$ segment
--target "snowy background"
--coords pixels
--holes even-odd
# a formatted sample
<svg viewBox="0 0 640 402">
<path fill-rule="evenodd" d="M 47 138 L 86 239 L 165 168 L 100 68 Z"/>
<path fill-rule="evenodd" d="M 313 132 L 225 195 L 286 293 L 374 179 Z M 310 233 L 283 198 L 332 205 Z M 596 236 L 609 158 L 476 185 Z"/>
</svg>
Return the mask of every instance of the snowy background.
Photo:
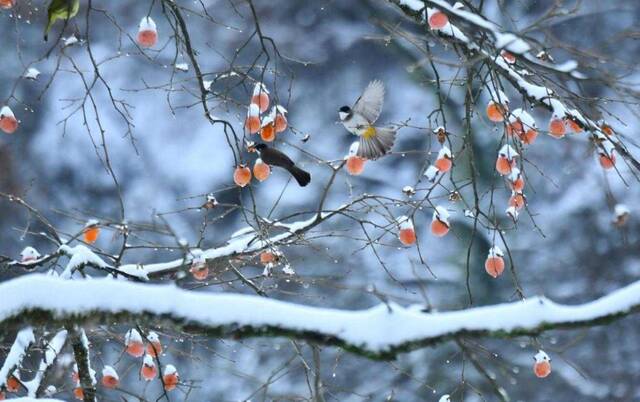
<svg viewBox="0 0 640 402">
<path fill-rule="evenodd" d="M 332 209 L 365 192 L 402 198 L 402 186 L 413 185 L 438 148 L 427 117 L 436 106 L 432 72 L 420 53 L 405 41 L 392 39 L 380 22 L 419 31 L 392 6 L 383 1 L 255 2 L 264 34 L 271 36 L 288 61 L 281 66 L 275 92 L 288 111 L 292 130 L 278 137 L 278 146 L 313 174 L 312 184 L 303 190 L 290 183 L 272 216 L 279 217 L 314 209 L 331 171 L 302 152 L 307 151 L 327 160 L 342 159 L 353 139 L 336 121 L 338 107 L 352 103 L 371 79 L 382 79 L 388 88 L 381 122 L 411 122 L 401 130 L 392 155 L 367 166 L 362 177 L 339 175 L 326 205 Z M 249 194 L 232 187 L 234 161 L 220 126 L 210 126 L 195 98 L 183 89 L 196 90 L 193 72 L 173 72 L 175 62 L 189 62 L 167 35 L 172 30 L 157 6 L 151 13 L 158 25 L 162 51 L 147 51 L 145 58 L 127 35 L 135 36 L 139 19 L 147 13 L 149 2 L 95 2 L 95 8 L 106 8 L 124 30 L 121 34 L 106 18 L 96 15 L 92 22 L 92 50 L 103 63 L 102 74 L 118 98 L 125 98 L 131 106 L 134 142 L 102 89 L 96 94 L 111 161 L 123 191 L 128 222 L 161 225 L 156 214 L 201 206 L 205 194 L 213 191 L 221 202 L 236 202 Z M 584 134 L 559 141 L 542 134 L 526 156 L 528 212 L 522 215 L 515 230 L 505 231 L 525 296 L 543 295 L 562 303 L 587 302 L 636 280 L 640 271 L 639 224 L 635 217 L 639 190 L 629 168 L 619 163 L 621 175 L 603 172 Z M 447 191 L 439 188 L 434 200 L 452 211 L 452 232 L 441 240 L 428 234 L 431 209 L 415 215 L 423 254 L 433 275 L 420 261 L 415 248 L 401 249 L 396 239 L 386 235 L 378 249 L 392 277 L 386 273 L 351 220 L 337 218 L 314 229 L 312 246 L 283 249 L 297 275 L 290 277 L 278 272 L 264 282 L 270 297 L 311 305 L 349 309 L 367 308 L 380 302 L 371 288 L 400 304 L 427 303 L 440 311 L 468 307 L 465 271 L 472 221 L 464 217 L 462 203 L 447 200 Z M 120 219 L 117 193 L 93 146 L 100 136 L 89 136 L 79 113 L 60 125 L 69 113 L 68 100 L 84 95 L 84 87 L 66 59 L 42 98 L 54 70 L 58 50 L 35 65 L 42 73 L 37 81 L 19 80 L 15 95 L 29 106 L 10 103 L 22 124 L 15 135 L 0 137 L 0 191 L 21 195 L 66 233 L 78 233 L 87 218 Z M 631 317 L 602 328 L 545 334 L 536 340 L 553 358 L 554 374 L 538 381 L 530 371 L 537 345 L 526 339 L 468 342 L 468 346 L 515 401 L 567 400 L 579 394 L 582 401 L 638 400 L 638 319 Z M 164 336 L 171 362 L 179 368 L 182 379 L 196 384 L 187 400 L 296 400 L 309 394 L 302 363 L 290 340 L 258 339 L 240 342 L 181 337 L 169 330 Z M 464 401 L 494 400 L 488 383 L 452 343 L 403 355 L 395 362 L 373 362 L 333 348 L 323 348 L 321 366 L 327 401 L 412 401 L 435 400 L 445 391 Z M 533 33 L 559 62 L 571 58 L 572 46 L 594 54 L 593 64 L 634 84 L 639 43 L 623 38 L 639 23 L 640 5 L 631 0 L 586 1 L 575 15 L 556 18 L 546 31 Z M 187 21 L 204 73 L 224 72 L 236 49 L 245 42 L 254 26 L 247 6 L 240 4 L 237 11 L 226 1 L 204 1 L 216 23 L 189 14 Z M 1 11 L 0 98 L 10 93 L 25 64 L 40 57 L 48 48 L 41 39 L 44 12 L 41 3 L 24 1 L 20 19 Z M 488 95 L 482 92 L 472 126 L 480 190 L 486 208 L 492 197 L 501 220 L 510 193 L 492 169 L 501 134 L 483 115 Z M 496 281 L 486 275 L 482 265 L 493 234 L 480 230 L 471 251 L 471 286 L 475 306 L 517 300 L 508 271 Z M 51 244 L 26 231 L 37 231 L 23 210 L 4 202 L 0 206 L 0 253 L 16 257 L 23 247 L 34 244 L 42 252 L 53 252 Z M 138 362 L 120 353 L 124 328 L 95 328 L 88 333 L 96 348 L 94 365 L 117 364 L 130 389 L 142 388 L 137 378 Z M 520 29 L 540 17 L 554 2 L 488 1 L 485 15 L 508 29 Z M 163 215 L 179 237 L 197 243 L 204 211 L 194 209 Z M 455 153 L 461 144 L 464 91 L 456 83 L 448 94 L 447 118 Z M 609 101 L 607 119 L 634 144 L 638 107 Z M 253 185 L 260 212 L 266 216 L 286 185 L 288 176 L 277 170 L 267 182 Z M 210 225 L 202 247 L 218 246 L 246 223 L 237 211 Z M 230 120 L 240 132 L 250 88 L 238 87 L 228 94 L 236 101 L 218 105 L 212 113 Z M 179 257 L 174 252 L 145 250 L 128 253 L 125 262 L 153 262 Z M 621 202 L 631 207 L 631 220 L 622 230 L 612 224 L 613 206 Z M 251 289 L 222 280 L 200 291 L 251 293 Z M 84 45 L 64 49 L 84 71 L 91 71 Z M 139 231 L 140 242 L 175 247 L 172 237 Z M 105 230 L 98 245 L 116 253 L 122 240 Z M 603 84 L 590 83 L 582 89 L 595 98 L 613 96 Z M 454 53 L 433 40 L 434 57 L 456 62 Z M 254 39 L 236 63 L 249 65 L 260 44 Z M 464 71 L 441 65 L 440 72 L 445 79 L 461 79 Z M 454 166 L 454 178 L 468 177 L 467 165 Z M 532 110 L 540 126 L 545 126 L 549 113 Z M 159 396 L 159 383 L 144 390 L 149 399 Z M 18 270 L 1 270 L 2 280 L 24 274 Z M 246 267 L 246 275 L 259 276 L 262 266 Z M 104 400 L 120 400 L 117 393 L 104 392 Z M 194 288 L 195 282 L 183 278 L 179 286 Z M 462 377 L 474 386 L 460 391 Z M 74 23 L 84 33 L 84 17 Z M 302 346 L 304 357 L 311 357 L 310 348 Z M 174 91 L 166 86 L 174 73 Z"/>
</svg>

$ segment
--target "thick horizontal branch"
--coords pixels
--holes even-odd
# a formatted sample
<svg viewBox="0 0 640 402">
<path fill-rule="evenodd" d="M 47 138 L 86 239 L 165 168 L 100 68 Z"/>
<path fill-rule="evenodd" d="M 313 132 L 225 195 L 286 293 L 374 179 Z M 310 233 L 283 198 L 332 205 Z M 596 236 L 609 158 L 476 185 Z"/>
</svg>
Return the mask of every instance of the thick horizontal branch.
<svg viewBox="0 0 640 402">
<path fill-rule="evenodd" d="M 440 343 L 458 336 L 506 338 L 527 335 L 535 335 L 547 330 L 586 327 L 605 324 L 640 310 L 640 280 L 593 302 L 574 306 L 559 305 L 543 297 L 539 297 L 517 302 L 450 312 L 423 312 L 419 305 L 406 308 L 395 304 L 379 305 L 366 310 L 352 311 L 311 307 L 249 295 L 202 293 L 182 290 L 174 286 L 141 284 L 110 279 L 82 280 L 68 280 L 37 274 L 32 274 L 0 284 L 0 330 L 8 327 L 40 324 L 55 325 L 72 322 L 78 325 L 137 322 L 145 322 L 150 325 L 167 325 L 189 333 L 204 333 L 214 337 L 240 338 L 261 336 L 270 337 L 284 336 L 329 345 L 338 346 L 357 354 L 376 359 L 393 359 L 397 354 Z"/>
</svg>

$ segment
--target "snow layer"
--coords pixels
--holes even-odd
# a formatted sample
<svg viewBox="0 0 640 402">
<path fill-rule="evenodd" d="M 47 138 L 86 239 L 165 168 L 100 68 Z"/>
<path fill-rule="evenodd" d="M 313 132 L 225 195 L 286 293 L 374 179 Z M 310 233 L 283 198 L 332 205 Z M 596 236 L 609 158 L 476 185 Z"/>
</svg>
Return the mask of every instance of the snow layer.
<svg viewBox="0 0 640 402">
<path fill-rule="evenodd" d="M 523 301 L 449 312 L 424 313 L 412 308 L 405 308 L 394 303 L 378 305 L 362 311 L 351 311 L 304 306 L 260 297 L 236 294 L 209 294 L 186 291 L 170 285 L 148 285 L 104 279 L 85 281 L 70 281 L 33 273 L 1 284 L 0 322 L 19 315 L 32 309 L 43 309 L 49 311 L 58 319 L 73 314 L 117 313 L 128 312 L 135 314 L 148 313 L 207 327 L 250 327 L 256 329 L 271 328 L 299 332 L 306 331 L 336 338 L 345 343 L 373 353 L 389 352 L 409 343 L 442 337 L 461 331 L 493 332 L 500 331 L 507 333 L 518 330 L 535 330 L 542 325 L 567 325 L 588 322 L 608 316 L 627 313 L 640 305 L 640 280 L 595 301 L 575 306 L 559 305 L 543 297 L 536 297 Z M 23 330 L 20 336 L 24 338 L 22 345 L 31 339 L 30 330 Z M 10 351 L 10 357 L 20 353 L 25 347 L 19 347 L 17 352 Z M 57 296 L 64 293 L 64 299 Z M 33 294 L 41 295 L 34 299 Z"/>
</svg>

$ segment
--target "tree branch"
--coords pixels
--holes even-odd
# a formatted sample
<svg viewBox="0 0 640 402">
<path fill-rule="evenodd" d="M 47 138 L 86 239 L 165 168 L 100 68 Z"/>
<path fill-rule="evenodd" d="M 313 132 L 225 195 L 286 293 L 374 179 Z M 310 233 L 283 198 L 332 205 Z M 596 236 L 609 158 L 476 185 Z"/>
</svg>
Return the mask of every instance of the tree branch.
<svg viewBox="0 0 640 402">
<path fill-rule="evenodd" d="M 144 322 L 150 326 L 165 325 L 190 333 L 205 333 L 212 337 L 235 338 L 284 336 L 343 348 L 351 352 L 373 359 L 392 359 L 398 354 L 433 345 L 461 336 L 504 338 L 533 335 L 549 330 L 566 329 L 602 325 L 640 311 L 640 280 L 592 302 L 574 306 L 557 304 L 543 297 L 535 297 L 524 301 L 441 313 L 424 313 L 420 306 L 403 307 L 393 303 L 384 304 L 360 311 L 350 311 L 311 307 L 254 296 L 235 294 L 210 294 L 189 292 L 172 286 L 148 285 L 104 279 L 70 281 L 38 274 L 32 274 L 0 284 L 0 292 L 6 301 L 0 305 L 0 329 L 27 324 L 57 325 L 62 322 L 72 322 L 76 325 L 104 324 L 118 322 Z M 33 294 L 44 295 L 33 299 Z M 72 343 L 78 343 L 72 336 Z"/>
</svg>

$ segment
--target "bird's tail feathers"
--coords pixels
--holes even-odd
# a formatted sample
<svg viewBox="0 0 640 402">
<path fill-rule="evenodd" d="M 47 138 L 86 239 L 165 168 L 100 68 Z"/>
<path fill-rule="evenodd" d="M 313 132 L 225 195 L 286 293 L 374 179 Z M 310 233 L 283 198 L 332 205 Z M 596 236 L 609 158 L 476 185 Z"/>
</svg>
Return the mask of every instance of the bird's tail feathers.
<svg viewBox="0 0 640 402">
<path fill-rule="evenodd" d="M 296 180 L 301 187 L 303 187 L 307 185 L 311 181 L 311 177 L 310 173 L 306 172 L 305 170 L 301 169 L 294 165 L 294 166 L 291 167 L 287 169 L 292 175 Z"/>
<path fill-rule="evenodd" d="M 394 144 L 397 131 L 397 128 L 375 128 L 375 135 L 369 136 L 361 136 L 357 154 L 359 157 L 371 160 L 377 159 L 389 152 L 392 148 Z"/>
</svg>

